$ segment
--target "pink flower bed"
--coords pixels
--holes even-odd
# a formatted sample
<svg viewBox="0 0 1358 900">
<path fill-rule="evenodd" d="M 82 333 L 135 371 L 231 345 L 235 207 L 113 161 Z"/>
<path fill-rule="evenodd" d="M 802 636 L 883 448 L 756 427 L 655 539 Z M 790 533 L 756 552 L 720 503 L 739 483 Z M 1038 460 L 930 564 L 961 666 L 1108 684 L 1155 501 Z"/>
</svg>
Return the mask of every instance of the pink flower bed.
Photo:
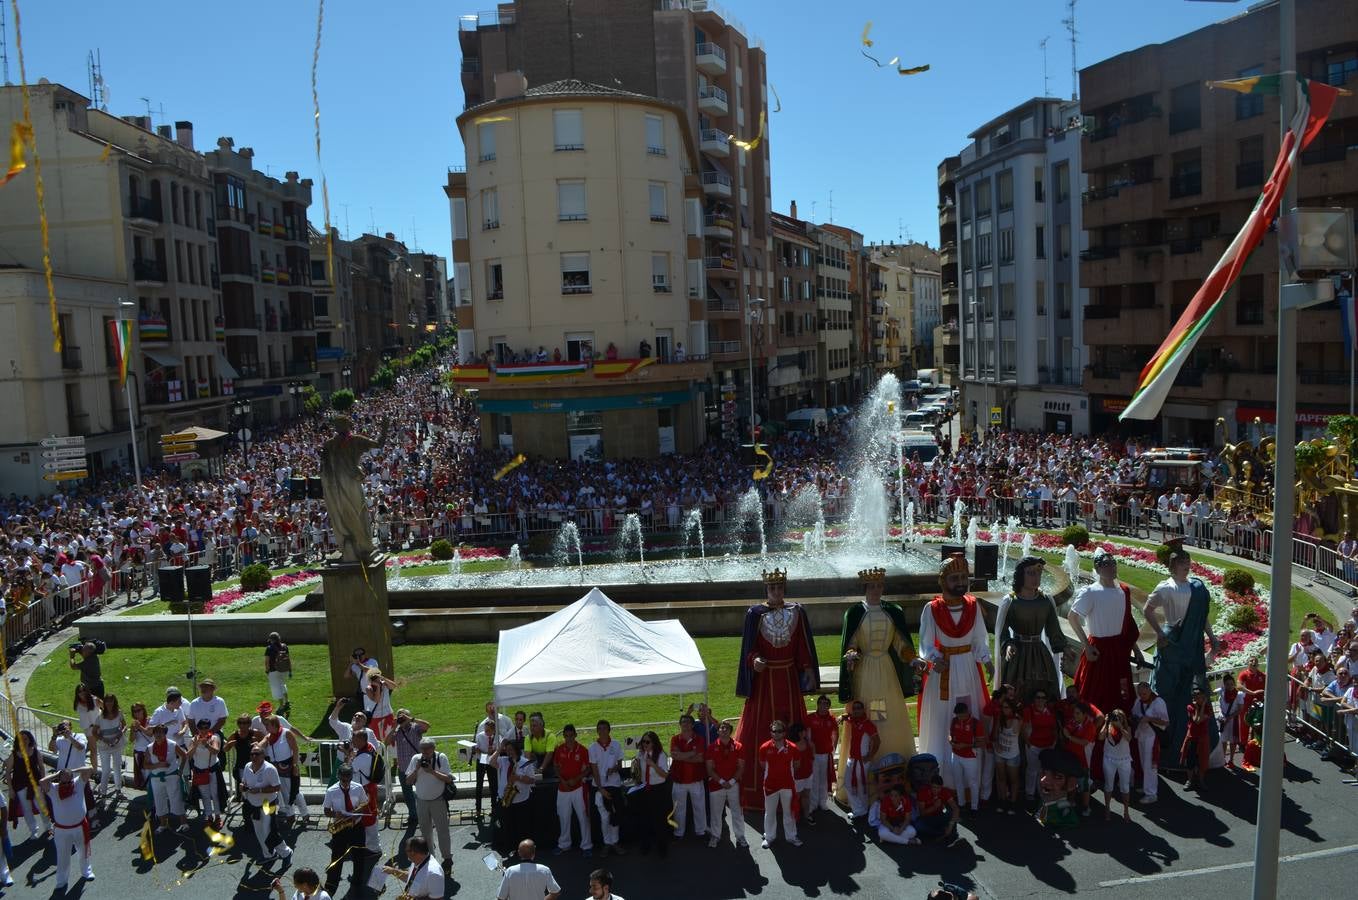
<svg viewBox="0 0 1358 900">
<path fill-rule="evenodd" d="M 238 587 L 217 592 L 204 608 L 204 614 L 210 614 L 230 605 L 246 599 L 255 602 L 268 596 L 277 594 L 306 583 L 315 582 L 319 577 L 317 572 L 309 570 L 299 572 L 274 576 L 266 589 L 255 592 L 248 592 Z"/>
</svg>

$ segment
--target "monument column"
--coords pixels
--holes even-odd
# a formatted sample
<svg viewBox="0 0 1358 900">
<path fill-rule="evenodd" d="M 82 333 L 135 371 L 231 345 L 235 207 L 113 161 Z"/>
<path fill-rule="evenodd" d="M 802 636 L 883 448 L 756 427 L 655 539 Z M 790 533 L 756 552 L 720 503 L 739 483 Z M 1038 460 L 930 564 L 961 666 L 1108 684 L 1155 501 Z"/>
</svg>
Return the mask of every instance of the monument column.
<svg viewBox="0 0 1358 900">
<path fill-rule="evenodd" d="M 352 696 L 357 690 L 356 684 L 345 676 L 355 647 L 365 648 L 368 656 L 377 659 L 382 672 L 387 678 L 395 676 L 385 568 L 386 554 L 378 554 L 369 561 L 363 563 L 344 560 L 328 562 L 321 571 L 332 687 L 332 694 L 339 697 Z"/>
</svg>

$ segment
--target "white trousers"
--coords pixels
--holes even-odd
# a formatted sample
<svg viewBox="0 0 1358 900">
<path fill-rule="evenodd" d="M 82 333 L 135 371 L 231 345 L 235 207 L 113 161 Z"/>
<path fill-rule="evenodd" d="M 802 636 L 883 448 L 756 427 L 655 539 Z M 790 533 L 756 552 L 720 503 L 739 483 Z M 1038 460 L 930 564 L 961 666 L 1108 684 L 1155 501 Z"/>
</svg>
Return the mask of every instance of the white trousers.
<svg viewBox="0 0 1358 900">
<path fill-rule="evenodd" d="M 284 700 L 288 697 L 287 688 L 288 673 L 273 671 L 267 673 L 268 680 L 272 696 L 274 700 Z"/>
<path fill-rule="evenodd" d="M 682 837 L 686 831 L 688 803 L 692 802 L 693 812 L 693 829 L 696 836 L 703 836 L 707 830 L 707 806 L 703 781 L 688 783 L 672 783 L 672 790 L 676 827 L 674 833 L 676 837 Z"/>
<path fill-rule="evenodd" d="M 1141 763 L 1143 775 L 1142 780 L 1142 790 L 1145 798 L 1156 798 L 1158 790 L 1158 768 L 1153 762 L 1153 750 L 1156 738 L 1156 734 L 1151 734 L 1137 737 L 1139 756 Z"/>
<path fill-rule="evenodd" d="M 367 886 L 375 892 L 382 892 L 387 876 L 383 869 L 384 860 L 380 857 L 382 852 L 379 839 L 378 824 L 365 826 L 365 845 L 368 852 L 377 856 L 372 862 L 372 866 Z"/>
<path fill-rule="evenodd" d="M 284 800 L 293 785 L 291 777 L 280 777 L 281 793 L 278 801 L 280 810 L 289 816 L 300 816 L 305 817 L 310 814 L 306 803 L 304 792 L 299 789 L 296 794 L 295 803 L 287 804 Z"/>
<path fill-rule="evenodd" d="M 967 800 L 963 793 L 969 792 L 969 802 L 971 810 L 977 810 L 979 802 L 979 786 L 981 766 L 981 760 L 975 757 L 965 757 L 954 755 L 953 760 L 954 777 L 959 805 Z"/>
<path fill-rule="evenodd" d="M 977 748 L 976 752 L 980 763 L 980 799 L 987 802 L 991 797 L 995 780 L 994 776 L 995 754 L 990 750 Z"/>
<path fill-rule="evenodd" d="M 221 813 L 218 802 L 218 787 L 216 781 L 215 773 L 209 773 L 209 781 L 205 784 L 193 786 L 199 799 L 201 817 L 206 818 L 213 817 Z"/>
<path fill-rule="evenodd" d="M 810 795 L 811 805 L 811 811 L 828 809 L 829 785 L 828 781 L 830 754 L 815 754 L 813 760 Z"/>
<path fill-rule="evenodd" d="M 843 781 L 852 816 L 859 817 L 867 815 L 869 808 L 869 791 L 867 769 L 863 759 L 850 759 L 846 762 Z"/>
<path fill-rule="evenodd" d="M 582 850 L 592 850 L 592 832 L 590 820 L 585 808 L 583 796 L 583 785 L 571 791 L 558 791 L 556 801 L 557 813 L 560 831 L 558 849 L 567 850 L 571 845 L 571 817 L 573 813 L 580 826 Z"/>
<path fill-rule="evenodd" d="M 1110 761 L 1105 753 L 1102 763 L 1104 778 L 1104 791 L 1111 794 L 1115 792 L 1114 787 L 1120 783 L 1123 794 L 1130 795 L 1132 780 L 1132 762 L 1130 758 Z"/>
<path fill-rule="evenodd" d="M 184 799 L 178 772 L 172 770 L 157 770 L 155 777 L 150 778 L 151 791 L 157 818 L 163 818 L 172 815 L 183 817 L 185 813 Z M 160 777 L 161 773 L 168 773 L 165 778 Z"/>
<path fill-rule="evenodd" d="M 764 840 L 771 842 L 777 838 L 777 814 L 780 806 L 784 835 L 785 839 L 790 842 L 797 839 L 797 829 L 791 807 L 793 793 L 792 789 L 782 789 L 765 795 L 764 804 Z"/>
<path fill-rule="evenodd" d="M 32 789 L 30 788 L 19 793 L 15 799 L 19 810 L 23 816 L 31 834 L 35 836 L 42 835 L 52 827 L 42 807 L 34 804 L 31 798 Z"/>
<path fill-rule="evenodd" d="M 725 812 L 728 808 L 730 812 L 729 820 L 732 838 L 737 842 L 745 841 L 743 814 L 741 804 L 739 783 L 732 783 L 729 787 L 713 790 L 709 793 L 709 813 L 708 822 L 710 837 L 720 840 Z"/>
<path fill-rule="evenodd" d="M 78 853 L 82 873 L 86 875 L 91 873 L 89 858 L 86 849 L 82 827 L 66 828 L 58 827 L 53 829 L 56 860 L 56 888 L 63 889 L 68 885 L 69 865 L 72 857 Z"/>
<path fill-rule="evenodd" d="M 121 791 L 123 787 L 122 757 L 126 744 L 126 738 L 111 747 L 103 741 L 98 741 L 98 767 L 99 781 L 98 788 L 101 793 L 106 790 L 111 781 L 117 791 Z"/>
<path fill-rule="evenodd" d="M 1041 771 L 1039 755 L 1043 748 L 1038 748 L 1028 744 L 1025 748 L 1026 765 L 1024 779 L 1025 793 L 1029 796 L 1035 797 L 1038 792 L 1038 782 Z"/>
<path fill-rule="evenodd" d="M 878 836 L 880 841 L 886 843 L 903 844 L 908 844 L 916 835 L 916 829 L 908 824 L 900 834 L 894 832 L 885 825 L 880 825 L 878 829 Z"/>
<path fill-rule="evenodd" d="M 594 793 L 595 805 L 599 813 L 601 822 L 602 841 L 607 846 L 617 846 L 620 837 L 618 824 L 609 824 L 609 814 L 604 805 L 604 792 L 596 789 Z"/>
<path fill-rule="evenodd" d="M 262 859 L 271 859 L 271 853 L 266 845 L 271 828 L 273 816 L 262 808 L 257 819 L 250 819 L 257 842 L 260 849 L 260 855 Z M 278 803 L 278 798 L 275 796 L 271 798 L 265 798 L 265 804 Z M 255 805 L 251 800 L 246 800 L 246 804 Z"/>
</svg>

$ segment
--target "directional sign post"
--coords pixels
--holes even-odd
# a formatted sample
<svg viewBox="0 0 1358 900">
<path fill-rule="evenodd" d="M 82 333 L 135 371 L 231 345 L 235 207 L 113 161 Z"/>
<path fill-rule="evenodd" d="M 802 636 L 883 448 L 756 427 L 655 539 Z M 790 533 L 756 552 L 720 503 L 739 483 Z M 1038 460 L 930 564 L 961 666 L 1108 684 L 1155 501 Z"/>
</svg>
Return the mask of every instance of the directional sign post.
<svg viewBox="0 0 1358 900">
<path fill-rule="evenodd" d="M 199 459 L 196 442 L 197 437 L 194 431 L 162 435 L 160 441 L 163 462 L 168 463 L 184 462 Z"/>
<path fill-rule="evenodd" d="M 84 436 L 69 436 L 65 437 L 51 437 L 41 440 L 44 476 L 44 480 L 56 482 L 80 479 L 88 476 L 87 454 Z"/>
</svg>

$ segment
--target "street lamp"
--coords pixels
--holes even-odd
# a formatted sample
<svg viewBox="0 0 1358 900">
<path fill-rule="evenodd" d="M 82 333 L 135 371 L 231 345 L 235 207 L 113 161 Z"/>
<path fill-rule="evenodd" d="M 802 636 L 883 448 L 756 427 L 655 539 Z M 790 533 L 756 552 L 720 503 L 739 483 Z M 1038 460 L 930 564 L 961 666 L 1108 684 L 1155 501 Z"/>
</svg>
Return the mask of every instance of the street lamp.
<svg viewBox="0 0 1358 900">
<path fill-rule="evenodd" d="M 747 350 L 750 403 L 750 431 L 752 448 L 756 443 L 755 384 L 753 362 L 753 325 L 757 320 L 762 324 L 763 305 L 767 302 L 762 298 L 748 298 L 746 315 L 747 331 Z"/>
<path fill-rule="evenodd" d="M 124 377 L 124 386 L 128 407 L 129 429 L 135 481 L 139 491 L 142 485 L 140 474 L 139 456 L 137 442 L 137 433 L 130 382 Z M 123 310 L 137 306 L 134 302 L 123 298 L 119 298 L 116 318 L 120 324 L 123 320 Z M 130 343 L 122 349 L 125 354 L 132 352 Z M 126 360 L 122 363 L 127 369 L 131 369 L 130 360 Z M 119 333 L 121 336 L 121 325 L 119 325 Z"/>
<path fill-rule="evenodd" d="M 341 373 L 343 381 L 345 387 L 349 387 L 349 383 L 352 372 L 350 366 L 346 364 L 342 367 Z"/>
<path fill-rule="evenodd" d="M 248 420 L 251 409 L 251 402 L 246 399 L 240 399 L 233 404 L 232 411 L 237 420 L 239 427 L 236 432 L 236 436 L 241 445 L 243 462 L 248 467 L 249 463 L 248 456 L 248 447 L 252 436 L 248 427 Z"/>
</svg>

